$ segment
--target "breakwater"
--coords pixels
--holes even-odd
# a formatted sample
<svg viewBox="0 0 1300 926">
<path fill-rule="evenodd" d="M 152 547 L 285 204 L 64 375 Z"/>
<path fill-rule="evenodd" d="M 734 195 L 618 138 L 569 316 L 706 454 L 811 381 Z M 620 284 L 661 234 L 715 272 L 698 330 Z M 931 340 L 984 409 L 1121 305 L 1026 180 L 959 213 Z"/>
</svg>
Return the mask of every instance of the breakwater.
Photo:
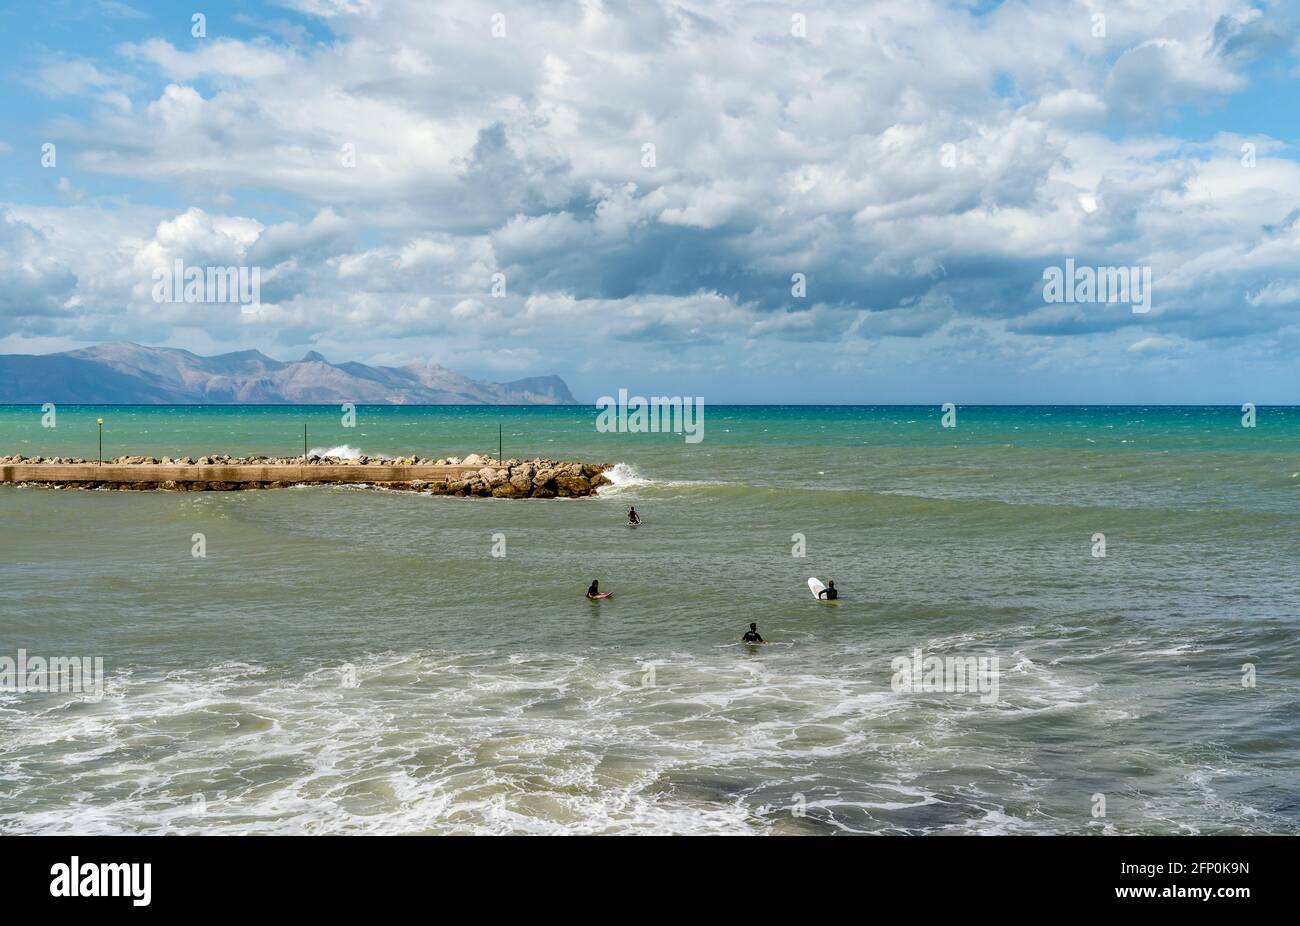
<svg viewBox="0 0 1300 926">
<path fill-rule="evenodd" d="M 508 498 L 570 498 L 590 496 L 610 481 L 603 475 L 607 465 L 539 459 L 500 461 L 478 455 L 433 459 L 418 457 L 345 459 L 312 455 L 292 458 L 208 456 L 197 458 L 120 457 L 102 462 L 68 458 L 27 458 L 20 455 L 0 457 L 0 482 L 73 489 L 220 491 L 286 487 L 307 484 L 358 484 L 450 495 Z"/>
</svg>

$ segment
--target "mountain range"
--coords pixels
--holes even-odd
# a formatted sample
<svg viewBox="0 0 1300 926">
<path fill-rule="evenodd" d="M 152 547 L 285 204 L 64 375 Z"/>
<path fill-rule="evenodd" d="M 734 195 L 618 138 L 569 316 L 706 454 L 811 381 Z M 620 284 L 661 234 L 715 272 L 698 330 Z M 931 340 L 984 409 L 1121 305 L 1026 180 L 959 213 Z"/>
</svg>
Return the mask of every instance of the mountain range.
<svg viewBox="0 0 1300 926">
<path fill-rule="evenodd" d="M 0 404 L 304 404 L 353 402 L 359 404 L 513 404 L 536 405 L 577 404 L 564 381 L 558 376 L 539 376 L 501 383 L 470 379 L 436 364 L 415 363 L 400 367 L 369 366 L 358 362 L 331 363 L 314 350 L 298 361 L 281 362 L 253 350 L 204 357 L 182 349 L 149 347 L 127 342 L 112 342 L 78 350 L 44 355 L 0 355 Z"/>
</svg>

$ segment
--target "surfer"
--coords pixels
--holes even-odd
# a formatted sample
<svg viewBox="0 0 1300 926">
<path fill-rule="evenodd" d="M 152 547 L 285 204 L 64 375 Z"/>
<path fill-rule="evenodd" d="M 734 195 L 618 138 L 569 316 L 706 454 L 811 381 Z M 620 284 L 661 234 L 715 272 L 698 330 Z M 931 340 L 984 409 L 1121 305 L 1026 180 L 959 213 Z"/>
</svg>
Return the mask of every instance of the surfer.
<svg viewBox="0 0 1300 926">
<path fill-rule="evenodd" d="M 818 594 L 818 597 L 825 600 L 836 600 L 838 597 L 838 593 L 835 587 L 833 580 L 828 582 L 828 586 Z"/>
<path fill-rule="evenodd" d="M 765 642 L 756 629 L 756 623 L 751 623 L 749 630 L 741 636 L 742 642 L 751 643 L 763 643 Z"/>
<path fill-rule="evenodd" d="M 586 594 L 587 598 L 592 600 L 601 599 L 612 597 L 612 593 L 600 593 L 598 587 L 598 580 L 593 580 Z"/>
<path fill-rule="evenodd" d="M 640 519 L 634 507 L 630 507 L 628 514 L 628 521 L 629 525 L 634 526 L 640 524 Z"/>
</svg>

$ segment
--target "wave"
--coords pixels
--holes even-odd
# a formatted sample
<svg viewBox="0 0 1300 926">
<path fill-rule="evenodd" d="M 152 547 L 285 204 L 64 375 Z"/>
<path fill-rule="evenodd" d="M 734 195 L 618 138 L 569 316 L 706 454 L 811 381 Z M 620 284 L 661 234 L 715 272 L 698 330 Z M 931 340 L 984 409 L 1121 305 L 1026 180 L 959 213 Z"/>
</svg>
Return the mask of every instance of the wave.
<svg viewBox="0 0 1300 926">
<path fill-rule="evenodd" d="M 1002 678 L 1002 701 L 990 710 L 972 699 L 893 694 L 879 678 L 799 664 L 789 650 L 755 659 L 668 650 L 643 655 L 483 651 L 394 650 L 280 665 L 242 662 L 112 674 L 102 699 L 26 696 L 0 713 L 0 733 L 5 737 L 7 801 L 0 803 L 0 830 L 48 834 L 422 833 L 547 834 L 937 833 L 1078 832 L 1075 765 L 1036 751 L 1062 711 L 1079 712 L 1068 722 L 1077 736 L 1088 730 L 1106 761 L 1142 761 L 1143 755 L 1109 741 L 1113 725 L 1132 713 L 1132 695 L 1102 700 L 1093 673 L 1048 666 L 1016 648 Z M 1173 752 L 1184 780 L 1195 787 L 1159 790 L 1126 831 L 1169 832 L 1176 825 L 1255 832 L 1295 831 L 1295 819 L 1213 794 L 1217 778 L 1244 774 L 1218 757 Z M 997 639 L 1006 629 L 925 641 L 928 650 Z M 145 763 L 152 774 L 127 795 L 118 788 Z M 646 684 L 647 666 L 654 666 L 661 684 Z"/>
<path fill-rule="evenodd" d="M 312 448 L 309 453 L 315 455 L 322 457 L 335 457 L 341 459 L 359 459 L 364 453 L 359 449 L 346 444 L 327 449 Z"/>
<path fill-rule="evenodd" d="M 657 490 L 702 489 L 706 490 L 724 487 L 730 487 L 745 490 L 750 488 L 739 484 L 713 480 L 690 480 L 652 479 L 644 475 L 631 464 L 621 461 L 603 472 L 613 485 L 603 487 L 597 491 L 598 495 L 615 495 L 624 491 L 651 488 Z"/>
<path fill-rule="evenodd" d="M 733 656 L 705 660 L 703 669 L 670 657 L 652 661 L 679 684 L 671 688 L 644 685 L 643 664 L 570 655 L 516 653 L 505 659 L 490 651 L 459 654 L 437 652 L 365 654 L 335 666 L 313 663 L 276 671 L 238 663 L 111 679 L 103 700 L 55 710 L 34 702 L 6 728 L 16 749 L 53 750 L 5 769 L 15 782 L 15 800 L 0 808 L 0 828 L 30 832 L 281 833 L 324 832 L 412 833 L 461 829 L 484 833 L 640 832 L 753 833 L 771 824 L 755 805 L 774 801 L 760 775 L 742 770 L 734 784 L 715 768 L 767 761 L 779 748 L 798 756 L 838 755 L 859 742 L 863 705 L 849 695 L 868 696 L 873 710 L 898 708 L 862 681 L 825 680 L 758 666 L 735 666 Z M 790 726 L 755 724 L 738 738 L 714 714 L 740 703 L 813 712 L 821 724 L 851 724 L 842 736 L 790 743 Z M 123 756 L 113 773 L 123 773 L 143 749 L 152 763 L 151 784 L 120 801 L 90 781 L 92 764 Z M 603 767 L 628 735 L 647 746 L 647 753 L 617 781 Z M 43 764 L 54 753 L 82 763 L 70 777 Z M 261 771 L 269 760 L 277 764 L 271 777 Z M 410 709 L 391 710 L 395 695 Z M 682 718 L 665 725 L 664 711 Z M 801 694 L 791 703 L 786 688 Z"/>
</svg>

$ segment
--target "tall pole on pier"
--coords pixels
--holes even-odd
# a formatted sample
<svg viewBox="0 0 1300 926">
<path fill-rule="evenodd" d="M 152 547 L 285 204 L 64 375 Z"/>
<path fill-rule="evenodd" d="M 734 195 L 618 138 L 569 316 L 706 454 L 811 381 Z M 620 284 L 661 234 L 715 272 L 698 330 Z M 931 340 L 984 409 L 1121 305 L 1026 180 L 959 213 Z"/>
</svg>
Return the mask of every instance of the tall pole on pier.
<svg viewBox="0 0 1300 926">
<path fill-rule="evenodd" d="M 103 418 L 97 418 L 98 434 L 98 456 L 97 460 L 99 465 L 102 465 L 102 438 Z"/>
<path fill-rule="evenodd" d="M 305 464 L 307 459 L 308 453 L 307 425 L 304 421 L 303 428 L 303 463 Z"/>
<path fill-rule="evenodd" d="M 499 423 L 499 437 L 498 462 L 499 462 L 503 459 L 502 438 L 502 429 L 503 427 L 501 423 Z"/>
</svg>

